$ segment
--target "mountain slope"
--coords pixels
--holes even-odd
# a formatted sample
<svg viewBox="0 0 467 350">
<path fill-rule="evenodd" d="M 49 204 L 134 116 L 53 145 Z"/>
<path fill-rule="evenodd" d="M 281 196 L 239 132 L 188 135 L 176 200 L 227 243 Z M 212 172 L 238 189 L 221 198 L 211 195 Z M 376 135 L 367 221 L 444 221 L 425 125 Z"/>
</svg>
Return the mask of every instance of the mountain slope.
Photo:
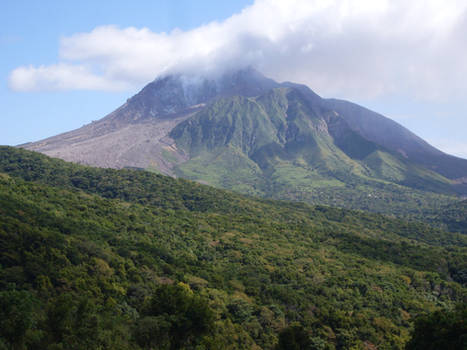
<svg viewBox="0 0 467 350">
<path fill-rule="evenodd" d="M 10 327 L 0 327 L 0 345 L 43 349 L 66 348 L 136 349 L 167 348 L 176 340 L 186 342 L 186 348 L 225 349 L 273 349 L 279 332 L 296 321 L 312 336 L 313 344 L 337 349 L 404 348 L 414 316 L 465 301 L 465 236 L 441 232 L 426 225 L 409 223 L 372 214 L 296 203 L 259 200 L 190 182 L 139 171 L 88 168 L 17 149 L 2 147 L 0 151 L 0 322 L 10 321 Z M 174 334 L 173 326 L 193 317 L 209 325 L 209 329 L 198 331 L 187 323 Z M 162 302 L 167 305 L 161 312 L 157 306 Z M 192 302 L 197 308 L 187 308 Z"/>
<path fill-rule="evenodd" d="M 457 179 L 460 183 L 467 172 L 467 160 L 448 155 L 435 148 L 411 132 L 395 122 L 379 114 L 352 103 L 346 101 L 330 99 L 325 102 L 340 114 L 344 115 L 347 122 L 350 127 L 364 137 L 369 140 L 377 143 L 392 151 L 400 153 L 404 157 L 416 163 L 426 167 L 450 179 Z"/>
<path fill-rule="evenodd" d="M 172 75 L 160 78 L 149 84 L 120 108 L 104 118 L 80 129 L 21 147 L 70 161 L 103 167 L 135 167 L 187 178 L 220 187 L 267 197 L 300 200 L 396 214 L 403 213 L 405 204 L 414 209 L 419 201 L 435 206 L 454 201 L 454 195 L 467 194 L 467 160 L 446 155 L 398 124 L 378 114 L 346 101 L 323 99 L 306 86 L 292 83 L 276 83 L 252 69 L 227 73 L 216 79 Z"/>
<path fill-rule="evenodd" d="M 434 225 L 453 232 L 458 232 L 462 233 L 467 234 L 467 199 L 462 201 L 447 205 L 436 211 L 426 213 L 426 221 Z"/>
<path fill-rule="evenodd" d="M 235 97 L 219 99 L 189 119 L 178 124 L 168 135 L 173 139 L 178 151 L 182 150 L 188 160 L 174 167 L 174 172 L 179 176 L 246 193 L 276 198 L 283 198 L 321 203 L 386 212 L 400 213 L 402 207 L 408 212 L 419 207 L 419 197 L 423 196 L 419 190 L 429 190 L 440 193 L 453 193 L 451 182 L 447 178 L 408 161 L 404 158 L 364 138 L 348 127 L 345 120 L 337 113 L 309 103 L 308 97 L 298 90 L 289 88 L 276 88 L 257 98 Z M 446 202 L 448 198 L 441 198 L 431 204 Z M 426 199 L 436 197 L 425 193 Z M 336 193 L 342 193 L 341 199 Z"/>
<path fill-rule="evenodd" d="M 167 151 L 173 149 L 173 142 L 167 135 L 174 126 L 193 115 L 197 111 L 203 108 L 205 104 L 219 96 L 230 96 L 237 95 L 254 96 L 279 85 L 250 69 L 242 71 L 227 73 L 218 80 L 173 76 L 161 77 L 150 83 L 118 109 L 101 119 L 76 130 L 64 133 L 38 142 L 20 145 L 24 148 L 41 152 L 51 156 L 78 163 L 102 167 L 122 168 L 126 167 L 151 168 L 166 174 L 172 174 L 173 161 L 180 162 L 186 160 L 182 155 L 176 154 L 175 158 L 166 159 Z"/>
</svg>

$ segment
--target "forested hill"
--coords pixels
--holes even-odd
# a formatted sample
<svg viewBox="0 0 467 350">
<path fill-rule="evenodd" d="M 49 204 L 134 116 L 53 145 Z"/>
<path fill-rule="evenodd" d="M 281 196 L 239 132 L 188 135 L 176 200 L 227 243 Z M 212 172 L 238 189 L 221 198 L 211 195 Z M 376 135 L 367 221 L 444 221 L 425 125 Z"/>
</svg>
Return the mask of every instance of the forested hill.
<svg viewBox="0 0 467 350">
<path fill-rule="evenodd" d="M 428 216 L 427 221 L 431 221 L 432 223 L 445 229 L 450 231 L 459 232 L 467 234 L 467 200 L 463 200 L 449 205 L 447 205 L 440 210 L 435 212 Z"/>
<path fill-rule="evenodd" d="M 466 301 L 467 265 L 466 236 L 433 229 L 429 225 L 408 223 L 378 215 L 295 203 L 258 200 L 194 183 L 139 171 L 88 168 L 17 149 L 2 146 L 0 156 L 0 349 L 272 349 L 297 342 L 316 349 L 403 349 L 415 316 Z"/>
<path fill-rule="evenodd" d="M 243 195 L 230 191 L 218 189 L 183 179 L 177 179 L 145 171 L 105 169 L 83 166 L 48 157 L 39 153 L 6 146 L 0 146 L 0 172 L 24 179 L 49 185 L 81 190 L 111 199 L 116 199 L 146 205 L 151 205 L 169 209 L 186 209 L 191 211 L 214 212 L 234 214 L 239 213 L 256 215 L 267 206 L 267 210 L 278 217 L 289 216 L 298 211 L 307 215 L 312 212 L 316 215 L 323 215 L 323 212 L 340 213 L 336 216 L 355 222 L 356 217 L 368 228 L 388 229 L 380 225 L 380 221 L 388 223 L 406 226 L 405 233 L 416 232 L 417 239 L 422 239 L 421 232 L 430 232 L 428 241 L 448 241 L 455 242 L 459 240 L 459 236 L 444 233 L 438 229 L 421 224 L 409 224 L 402 220 L 387 220 L 383 215 L 371 214 L 360 211 L 342 210 L 325 206 L 314 206 L 296 202 L 282 201 L 272 201 Z M 467 201 L 457 202 L 443 207 L 439 210 L 423 210 L 424 202 L 418 197 L 414 199 L 420 207 L 415 214 L 412 209 L 408 209 L 413 220 L 427 222 L 450 231 L 466 233 L 465 221 L 466 205 Z M 391 208 L 390 200 L 386 205 Z M 414 225 L 419 228 L 412 229 Z"/>
</svg>

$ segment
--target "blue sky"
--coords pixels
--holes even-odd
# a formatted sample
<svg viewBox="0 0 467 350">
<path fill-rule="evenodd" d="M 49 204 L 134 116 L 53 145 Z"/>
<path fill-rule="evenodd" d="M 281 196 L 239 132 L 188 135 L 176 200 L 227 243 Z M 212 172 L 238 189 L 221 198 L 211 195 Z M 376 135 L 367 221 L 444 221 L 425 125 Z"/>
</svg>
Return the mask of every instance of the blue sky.
<svg viewBox="0 0 467 350">
<path fill-rule="evenodd" d="M 0 13 L 0 99 L 2 103 L 0 138 L 0 144 L 13 145 L 34 141 L 76 128 L 106 115 L 124 103 L 126 99 L 140 90 L 143 86 L 135 87 L 122 91 L 52 91 L 13 91 L 9 86 L 9 76 L 14 69 L 20 66 L 52 64 L 58 60 L 59 42 L 61 37 L 67 36 L 80 32 L 88 32 L 100 25 L 116 25 L 123 28 L 131 26 L 146 27 L 155 32 L 169 31 L 177 27 L 185 31 L 211 21 L 224 19 L 239 11 L 252 1 L 243 1 L 221 2 L 214 0 L 139 1 L 54 1 L 48 0 L 36 1 L 16 0 L 3 3 Z"/>
<path fill-rule="evenodd" d="M 159 74 L 176 71 L 192 74 L 238 64 L 252 64 L 269 76 L 281 81 L 287 80 L 305 83 L 324 97 L 340 97 L 359 103 L 397 121 L 442 150 L 467 158 L 467 50 L 464 43 L 467 32 L 467 4 L 463 1 L 413 1 L 408 4 L 401 0 L 299 0 L 215 1 L 203 0 L 141 1 L 43 1 L 9 1 L 2 4 L 0 15 L 0 96 L 2 104 L 0 144 L 14 145 L 37 140 L 79 127 L 107 115 Z"/>
</svg>

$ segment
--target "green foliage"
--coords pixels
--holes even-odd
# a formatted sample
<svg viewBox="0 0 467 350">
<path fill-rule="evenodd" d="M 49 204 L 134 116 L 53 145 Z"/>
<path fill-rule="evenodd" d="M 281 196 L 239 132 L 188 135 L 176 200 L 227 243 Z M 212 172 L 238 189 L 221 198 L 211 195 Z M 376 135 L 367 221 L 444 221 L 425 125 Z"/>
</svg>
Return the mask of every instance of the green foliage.
<svg viewBox="0 0 467 350">
<path fill-rule="evenodd" d="M 275 349 L 278 350 L 309 350 L 313 349 L 311 340 L 310 336 L 302 326 L 298 324 L 294 324 L 286 328 L 280 332 L 279 336 L 279 340 L 278 344 Z"/>
<path fill-rule="evenodd" d="M 412 339 L 407 343 L 406 350 L 415 350 L 460 349 L 467 349 L 467 304 L 462 304 L 452 311 L 440 310 L 427 315 L 416 317 L 414 329 L 412 333 Z"/>
<path fill-rule="evenodd" d="M 173 167 L 177 176 L 209 184 L 216 187 L 268 198 L 303 201 L 314 204 L 323 204 L 382 213 L 424 220 L 426 213 L 457 201 L 455 193 L 463 193 L 450 180 L 440 174 L 412 162 L 397 152 L 392 152 L 363 137 L 349 127 L 347 121 L 336 112 L 319 105 L 323 102 L 310 101 L 308 94 L 295 88 L 275 88 L 256 98 L 235 96 L 218 99 L 189 119 L 177 125 L 170 134 L 179 149 L 189 156 L 189 160 Z"/>
<path fill-rule="evenodd" d="M 96 169 L 66 163 L 26 151 L 4 148 L 0 157 L 0 251 L 0 299 L 2 305 L 0 321 L 9 324 L 0 328 L 0 348 L 15 349 L 176 349 L 274 349 L 281 336 L 297 323 L 308 336 L 313 349 L 357 349 L 372 345 L 382 349 L 402 349 L 409 338 L 413 315 L 448 307 L 466 300 L 466 237 L 419 224 L 366 213 L 298 203 L 258 200 L 182 180 L 176 180 L 140 171 Z"/>
<path fill-rule="evenodd" d="M 60 295 L 49 304 L 47 309 L 46 318 L 44 322 L 44 329 L 46 332 L 46 336 L 42 341 L 44 348 L 48 347 L 54 349 L 89 349 L 98 346 L 103 346 L 107 345 L 101 330 L 100 319 L 96 305 L 93 304 L 92 299 L 84 297 L 78 298 L 70 293 L 66 293 Z"/>
<path fill-rule="evenodd" d="M 139 345 L 144 348 L 172 349 L 189 348 L 193 347 L 202 342 L 202 337 L 214 329 L 214 315 L 206 300 L 193 293 L 188 285 L 184 284 L 178 284 L 176 285 L 163 285 L 156 290 L 143 311 L 143 317 L 137 322 L 135 332 L 135 337 Z"/>
<path fill-rule="evenodd" d="M 27 341 L 30 330 L 35 327 L 35 305 L 37 301 L 31 293 L 25 290 L 19 291 L 14 289 L 8 290 L 0 291 L 0 337 L 6 340 L 3 342 L 5 349 L 6 347 L 5 343 L 9 343 L 12 349 L 27 349 Z"/>
<path fill-rule="evenodd" d="M 467 234 L 467 200 L 463 200 L 446 206 L 437 211 L 432 212 L 428 212 L 426 220 L 427 221 L 446 230 Z"/>
</svg>

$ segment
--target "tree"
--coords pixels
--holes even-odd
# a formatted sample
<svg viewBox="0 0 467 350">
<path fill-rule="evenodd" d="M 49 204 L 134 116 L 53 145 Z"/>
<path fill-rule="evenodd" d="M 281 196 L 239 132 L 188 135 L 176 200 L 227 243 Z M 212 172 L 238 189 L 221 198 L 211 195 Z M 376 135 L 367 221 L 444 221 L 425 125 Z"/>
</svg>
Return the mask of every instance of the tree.
<svg viewBox="0 0 467 350">
<path fill-rule="evenodd" d="M 192 292 L 188 285 L 180 283 L 175 285 L 164 285 L 158 288 L 150 300 L 143 313 L 143 317 L 139 319 L 134 334 L 136 340 L 140 346 L 148 348 L 156 346 L 163 349 L 178 349 L 191 346 L 199 342 L 203 335 L 207 334 L 214 328 L 214 314 L 210 309 L 207 301 L 196 295 Z"/>
<path fill-rule="evenodd" d="M 435 350 L 439 349 L 448 350 L 456 350 L 467 349 L 467 304 L 464 303 L 457 306 L 455 310 L 451 311 L 442 310 L 423 316 L 418 317 L 415 322 L 415 326 L 412 333 L 412 337 L 406 346 L 406 350 Z"/>
<path fill-rule="evenodd" d="M 308 333 L 301 325 L 297 324 L 292 324 L 292 325 L 282 330 L 279 335 L 279 342 L 277 346 L 276 345 L 276 350 L 309 350 L 313 349 L 312 344 L 310 337 Z"/>
<path fill-rule="evenodd" d="M 11 345 L 11 349 L 17 350 L 25 349 L 26 347 L 27 333 L 35 326 L 36 320 L 36 315 L 34 311 L 35 305 L 37 301 L 28 291 L 9 290 L 0 292 L 0 349 L 8 343 Z M 2 343 L 1 338 L 5 339 Z"/>
</svg>

